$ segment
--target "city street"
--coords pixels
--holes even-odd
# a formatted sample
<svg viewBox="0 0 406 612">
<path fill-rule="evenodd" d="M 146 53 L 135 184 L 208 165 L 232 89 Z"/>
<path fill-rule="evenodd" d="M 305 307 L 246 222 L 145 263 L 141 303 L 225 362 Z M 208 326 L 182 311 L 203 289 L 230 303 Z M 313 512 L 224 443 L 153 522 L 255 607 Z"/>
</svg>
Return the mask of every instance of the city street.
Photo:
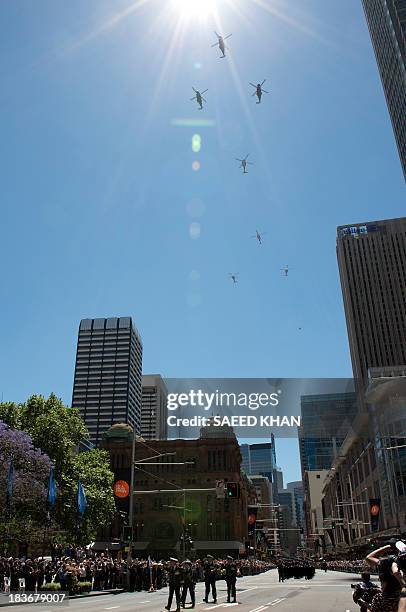
<svg viewBox="0 0 406 612">
<path fill-rule="evenodd" d="M 251 577 L 240 578 L 237 583 L 238 611 L 243 612 L 261 612 L 275 608 L 283 612 L 299 609 L 303 612 L 355 612 L 359 609 L 352 601 L 350 583 L 360 580 L 358 576 L 346 573 L 317 571 L 315 576 L 311 581 L 290 579 L 279 585 L 277 572 L 273 570 L 266 573 Z M 71 612 L 96 612 L 115 610 L 119 612 L 131 612 L 135 609 L 150 612 L 163 611 L 167 601 L 168 587 L 156 593 L 125 593 L 71 600 L 69 606 Z M 218 581 L 218 604 L 201 602 L 204 595 L 204 583 L 198 583 L 196 591 L 196 609 L 200 612 L 212 610 L 222 610 L 237 607 L 237 604 L 226 604 L 227 594 L 225 581 Z M 56 612 L 57 606 L 47 607 L 28 604 L 11 606 L 15 612 L 26 612 L 34 607 L 39 612 Z M 172 605 L 172 610 L 176 609 L 175 601 Z M 191 607 L 187 603 L 186 610 Z"/>
</svg>

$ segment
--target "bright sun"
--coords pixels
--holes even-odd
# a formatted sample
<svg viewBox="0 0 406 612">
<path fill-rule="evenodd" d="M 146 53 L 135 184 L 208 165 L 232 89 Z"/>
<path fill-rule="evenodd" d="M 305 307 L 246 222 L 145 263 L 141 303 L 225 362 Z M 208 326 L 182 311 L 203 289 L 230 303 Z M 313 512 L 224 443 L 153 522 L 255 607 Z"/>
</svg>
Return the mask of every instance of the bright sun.
<svg viewBox="0 0 406 612">
<path fill-rule="evenodd" d="M 210 16 L 214 9 L 215 0 L 173 0 L 174 5 L 181 18 L 186 19 L 195 18 L 200 19 L 204 19 Z"/>
</svg>

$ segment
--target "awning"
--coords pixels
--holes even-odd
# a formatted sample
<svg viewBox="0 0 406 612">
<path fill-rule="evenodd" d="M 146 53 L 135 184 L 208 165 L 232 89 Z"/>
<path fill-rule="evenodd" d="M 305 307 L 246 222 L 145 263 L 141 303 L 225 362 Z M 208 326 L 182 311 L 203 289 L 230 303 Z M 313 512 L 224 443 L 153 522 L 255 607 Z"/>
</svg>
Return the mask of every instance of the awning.
<svg viewBox="0 0 406 612">
<path fill-rule="evenodd" d="M 246 549 L 243 543 L 236 541 L 194 541 L 193 547 L 197 550 L 238 550 L 243 548 Z"/>
<path fill-rule="evenodd" d="M 150 543 L 151 542 L 134 542 L 132 545 L 132 547 L 133 551 L 142 550 L 146 550 L 148 547 Z"/>
<path fill-rule="evenodd" d="M 122 547 L 122 543 L 117 541 L 97 541 L 92 543 L 89 547 L 90 550 L 100 551 L 111 550 L 120 550 Z"/>
</svg>

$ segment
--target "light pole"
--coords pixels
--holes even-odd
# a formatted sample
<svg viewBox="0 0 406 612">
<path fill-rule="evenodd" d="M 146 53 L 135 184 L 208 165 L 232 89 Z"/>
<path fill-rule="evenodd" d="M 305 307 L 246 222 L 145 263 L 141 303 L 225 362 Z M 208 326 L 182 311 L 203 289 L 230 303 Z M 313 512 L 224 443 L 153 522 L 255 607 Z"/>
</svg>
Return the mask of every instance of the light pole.
<svg viewBox="0 0 406 612">
<path fill-rule="evenodd" d="M 168 505 L 163 505 L 164 508 L 183 510 L 183 526 L 182 530 L 183 534 L 183 560 L 187 559 L 186 558 L 186 512 L 192 512 L 192 509 L 190 509 L 186 508 L 186 490 L 184 490 L 183 493 L 184 501 L 184 505 L 182 506 Z"/>
<path fill-rule="evenodd" d="M 155 461 L 150 462 L 151 460 L 160 458 L 166 456 L 172 456 L 176 454 L 174 452 L 160 453 L 150 457 L 136 461 L 135 460 L 136 441 L 145 444 L 145 440 L 141 436 L 137 436 L 134 429 L 133 430 L 131 461 L 130 490 L 129 517 L 129 525 L 131 529 L 131 538 L 128 549 L 127 561 L 130 561 L 132 556 L 132 549 L 134 537 L 134 529 L 133 524 L 134 520 L 134 491 L 135 469 L 138 464 L 149 465 L 167 465 L 167 463 L 159 463 Z"/>
</svg>

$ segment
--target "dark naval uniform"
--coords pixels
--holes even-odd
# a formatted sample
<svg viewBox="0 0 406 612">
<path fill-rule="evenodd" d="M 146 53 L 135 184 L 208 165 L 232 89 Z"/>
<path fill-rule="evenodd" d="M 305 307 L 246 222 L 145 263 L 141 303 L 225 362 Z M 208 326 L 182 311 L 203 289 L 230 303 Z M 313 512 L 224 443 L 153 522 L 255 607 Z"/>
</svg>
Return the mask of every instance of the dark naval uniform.
<svg viewBox="0 0 406 612">
<path fill-rule="evenodd" d="M 233 603 L 236 603 L 236 588 L 237 572 L 237 568 L 236 563 L 232 562 L 227 564 L 225 570 L 225 576 L 227 587 L 227 603 L 230 603 L 231 596 L 233 599 Z M 227 557 L 228 561 L 233 561 L 232 557 Z"/>
<path fill-rule="evenodd" d="M 168 602 L 166 608 L 168 610 L 170 610 L 172 604 L 173 596 L 175 593 L 176 603 L 176 611 L 180 612 L 180 592 L 182 581 L 182 576 L 183 572 L 176 559 L 177 565 L 171 566 L 168 571 L 168 577 L 169 589 Z M 171 561 L 175 561 L 175 559 L 171 559 Z"/>
<path fill-rule="evenodd" d="M 181 598 L 182 607 L 185 607 L 186 599 L 188 591 L 189 591 L 191 599 L 192 608 L 196 607 L 195 606 L 195 586 L 198 579 L 196 570 L 192 566 L 190 562 L 185 562 L 183 569 L 183 586 Z"/>
<path fill-rule="evenodd" d="M 210 555 L 208 555 L 205 563 L 204 564 L 204 570 L 205 592 L 205 596 L 204 601 L 208 604 L 208 599 L 211 589 L 213 598 L 213 603 L 217 603 L 217 598 L 216 583 L 217 573 L 216 568 L 213 557 Z"/>
</svg>

